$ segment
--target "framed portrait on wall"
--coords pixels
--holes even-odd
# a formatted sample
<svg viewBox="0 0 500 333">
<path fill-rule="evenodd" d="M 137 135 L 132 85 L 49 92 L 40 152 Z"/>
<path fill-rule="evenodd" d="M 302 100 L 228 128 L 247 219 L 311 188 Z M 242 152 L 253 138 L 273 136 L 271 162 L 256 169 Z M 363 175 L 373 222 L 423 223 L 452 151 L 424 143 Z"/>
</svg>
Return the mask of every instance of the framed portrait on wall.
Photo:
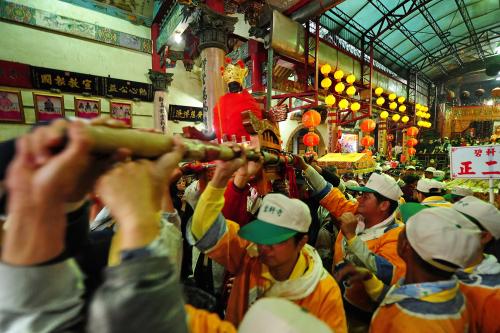
<svg viewBox="0 0 500 333">
<path fill-rule="evenodd" d="M 11 123 L 24 123 L 24 114 L 21 94 L 19 90 L 12 90 L 0 88 L 0 122 Z"/>
<path fill-rule="evenodd" d="M 124 101 L 112 101 L 114 100 L 110 101 L 110 114 L 111 118 L 119 120 L 123 122 L 130 127 L 132 127 L 132 102 Z"/>
<path fill-rule="evenodd" d="M 81 98 L 75 97 L 74 100 L 75 116 L 81 118 L 91 119 L 99 116 L 101 111 L 101 106 L 100 99 L 88 98 Z"/>
<path fill-rule="evenodd" d="M 33 93 L 33 99 L 35 111 L 35 115 L 37 122 L 42 121 L 49 121 L 53 119 L 60 118 L 64 117 L 64 100 L 63 95 L 52 94 L 44 93 Z"/>
</svg>

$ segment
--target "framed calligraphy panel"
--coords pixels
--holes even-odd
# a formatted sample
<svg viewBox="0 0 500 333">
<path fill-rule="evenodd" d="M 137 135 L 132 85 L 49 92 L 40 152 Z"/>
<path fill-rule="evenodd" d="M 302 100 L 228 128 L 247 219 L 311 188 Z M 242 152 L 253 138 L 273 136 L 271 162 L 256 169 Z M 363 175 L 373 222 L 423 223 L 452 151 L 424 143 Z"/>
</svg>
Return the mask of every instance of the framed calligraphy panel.
<svg viewBox="0 0 500 333">
<path fill-rule="evenodd" d="M 100 99 L 88 98 L 81 98 L 75 97 L 74 100 L 75 116 L 81 118 L 91 119 L 99 116 L 101 111 L 101 104 Z"/>
<path fill-rule="evenodd" d="M 110 101 L 110 112 L 111 118 L 119 120 L 123 122 L 130 127 L 132 127 L 132 104 L 131 102 L 121 101 Z"/>
<path fill-rule="evenodd" d="M 53 119 L 60 118 L 64 118 L 64 100 L 63 95 L 52 94 L 42 93 L 33 93 L 33 100 L 35 111 L 35 115 L 37 122 L 49 121 Z"/>
</svg>

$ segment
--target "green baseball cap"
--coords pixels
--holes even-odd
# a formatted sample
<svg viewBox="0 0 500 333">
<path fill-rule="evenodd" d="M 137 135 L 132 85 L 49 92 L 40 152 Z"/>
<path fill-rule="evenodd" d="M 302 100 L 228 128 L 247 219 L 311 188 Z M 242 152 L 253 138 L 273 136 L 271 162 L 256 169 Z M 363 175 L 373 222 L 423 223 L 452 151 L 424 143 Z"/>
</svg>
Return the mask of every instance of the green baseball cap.
<svg viewBox="0 0 500 333">
<path fill-rule="evenodd" d="M 280 243 L 289 239 L 298 233 L 304 233 L 308 232 L 311 221 L 311 217 L 309 208 L 305 203 L 297 199 L 291 199 L 281 194 L 272 193 L 265 196 L 258 214 L 257 219 L 242 227 L 239 232 L 239 236 L 256 244 L 271 245 Z"/>
</svg>

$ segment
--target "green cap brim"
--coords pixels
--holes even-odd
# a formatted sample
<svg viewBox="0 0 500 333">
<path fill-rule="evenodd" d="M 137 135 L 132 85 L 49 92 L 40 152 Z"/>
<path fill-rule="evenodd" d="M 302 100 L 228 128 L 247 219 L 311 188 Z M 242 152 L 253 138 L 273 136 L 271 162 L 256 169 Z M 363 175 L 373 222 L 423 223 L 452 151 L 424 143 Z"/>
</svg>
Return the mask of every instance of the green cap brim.
<svg viewBox="0 0 500 333">
<path fill-rule="evenodd" d="M 404 204 L 399 207 L 402 219 L 405 224 L 412 216 L 425 209 L 432 208 L 429 206 L 423 205 L 416 203 L 408 203 Z"/>
<path fill-rule="evenodd" d="M 350 187 L 348 187 L 346 188 L 352 191 L 363 192 L 375 193 L 379 193 L 378 192 L 365 186 L 354 186 Z"/>
<path fill-rule="evenodd" d="M 258 244 L 267 245 L 271 245 L 280 243 L 289 239 L 298 233 L 298 231 L 283 227 L 268 223 L 264 221 L 257 219 L 246 225 L 242 227 L 239 231 L 239 236 L 254 243 Z"/>
</svg>

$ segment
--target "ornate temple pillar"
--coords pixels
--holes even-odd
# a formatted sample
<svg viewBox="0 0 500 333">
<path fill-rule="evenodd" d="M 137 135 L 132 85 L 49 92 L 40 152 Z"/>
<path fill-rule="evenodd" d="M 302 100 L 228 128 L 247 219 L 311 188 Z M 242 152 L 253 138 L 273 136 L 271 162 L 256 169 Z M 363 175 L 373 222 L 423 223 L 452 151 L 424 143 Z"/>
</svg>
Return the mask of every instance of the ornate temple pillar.
<svg viewBox="0 0 500 333">
<path fill-rule="evenodd" d="M 238 18 L 225 16 L 223 12 L 224 1 L 220 0 L 212 0 L 207 2 L 207 6 L 200 5 L 191 16 L 194 18 L 190 25 L 194 34 L 198 36 L 200 40 L 199 49 L 201 54 L 202 74 L 203 103 L 204 113 L 204 122 L 207 130 L 213 131 L 213 110 L 219 98 L 225 94 L 226 85 L 225 85 L 221 75 L 220 68 L 225 65 L 224 61 L 227 50 L 227 36 L 234 31 L 234 26 Z"/>
<path fill-rule="evenodd" d="M 168 109 L 168 89 L 173 79 L 173 73 L 165 73 L 152 70 L 149 70 L 149 77 L 152 82 L 154 91 L 154 100 L 153 121 L 153 125 L 155 129 L 160 131 L 165 134 L 167 133 Z"/>
<path fill-rule="evenodd" d="M 387 121 L 385 120 L 379 120 L 379 122 L 377 128 L 377 149 L 379 153 L 379 155 L 383 156 L 387 156 L 388 147 L 387 146 Z"/>
</svg>

